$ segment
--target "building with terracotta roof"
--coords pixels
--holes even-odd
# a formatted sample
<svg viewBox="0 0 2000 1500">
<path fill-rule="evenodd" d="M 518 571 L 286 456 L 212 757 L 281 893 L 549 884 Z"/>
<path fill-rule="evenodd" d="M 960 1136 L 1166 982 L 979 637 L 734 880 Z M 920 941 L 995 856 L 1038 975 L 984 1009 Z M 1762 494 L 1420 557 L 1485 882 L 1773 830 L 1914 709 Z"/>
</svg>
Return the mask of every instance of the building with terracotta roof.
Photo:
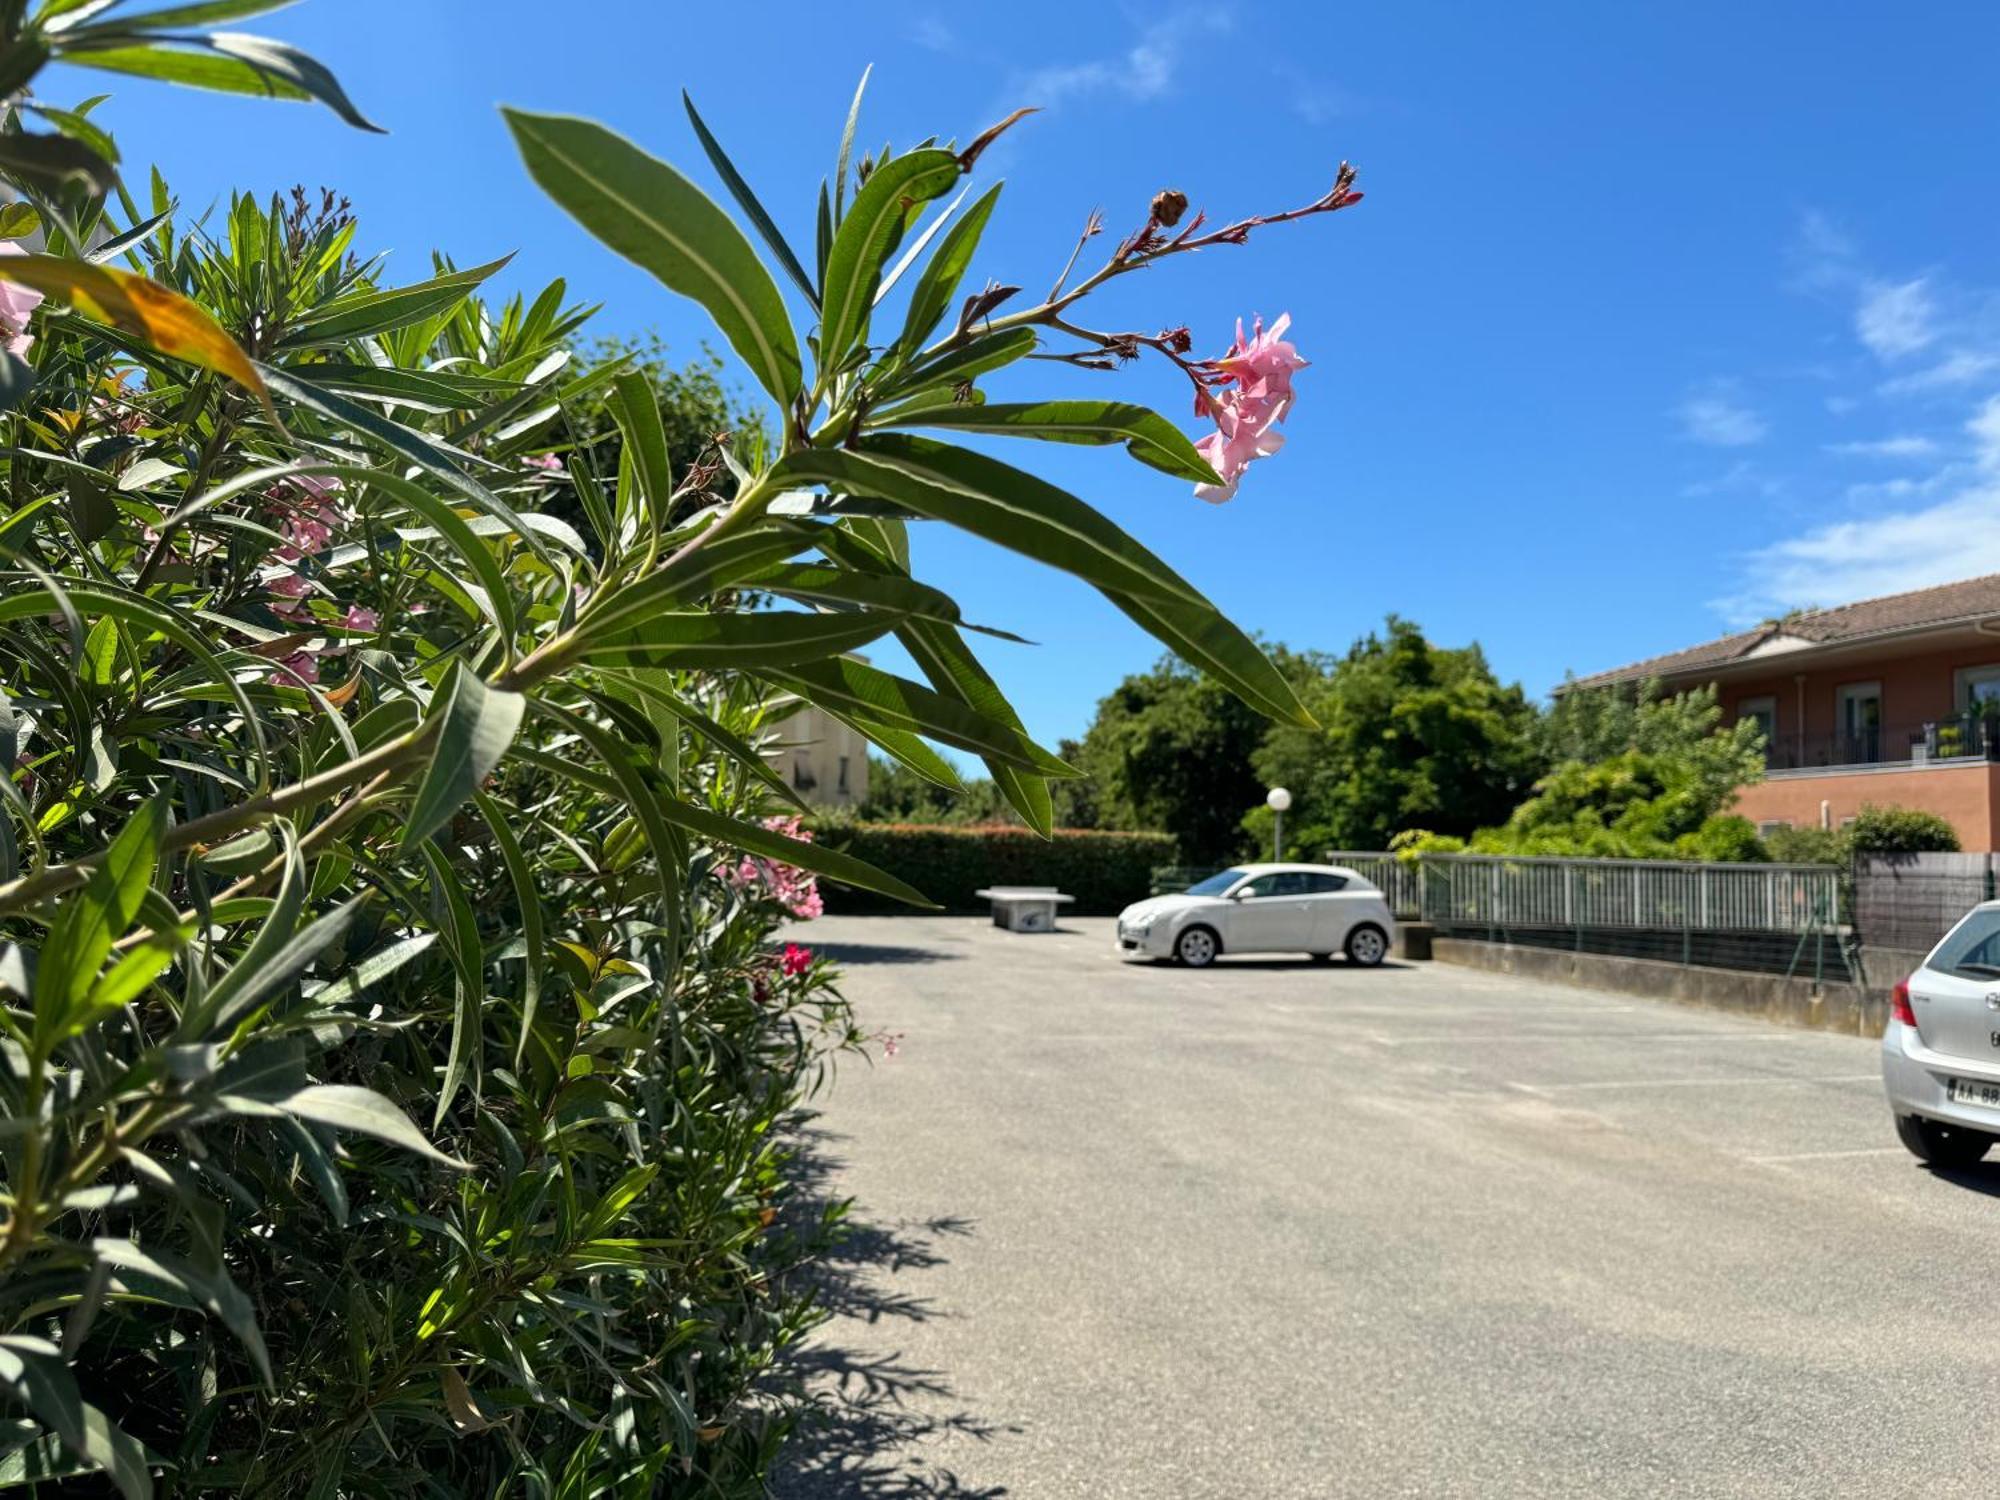
<svg viewBox="0 0 2000 1500">
<path fill-rule="evenodd" d="M 1765 728 L 1769 769 L 1765 782 L 1744 789 L 1735 809 L 1767 831 L 1782 826 L 1841 826 L 1867 805 L 1923 808 L 1951 820 L 1967 851 L 2000 850 L 2000 574 L 1819 610 L 1802 611 L 1705 643 L 1566 683 L 1561 692 L 1658 680 L 1669 693 L 1712 683 L 1728 719 L 1756 718 Z"/>
</svg>

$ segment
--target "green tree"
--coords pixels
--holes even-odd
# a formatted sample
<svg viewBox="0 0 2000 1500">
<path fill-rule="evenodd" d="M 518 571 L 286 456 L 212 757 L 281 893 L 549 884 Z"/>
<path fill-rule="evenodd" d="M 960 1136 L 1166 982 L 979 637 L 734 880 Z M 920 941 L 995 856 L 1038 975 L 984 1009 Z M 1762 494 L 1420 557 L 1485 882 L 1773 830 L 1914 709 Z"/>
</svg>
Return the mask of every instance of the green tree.
<svg viewBox="0 0 2000 1500">
<path fill-rule="evenodd" d="M 862 820 L 927 824 L 980 825 L 1021 822 L 990 777 L 969 778 L 958 791 L 944 787 L 891 759 L 872 755 L 869 761 L 869 793 L 855 812 Z"/>
<path fill-rule="evenodd" d="M 1382 634 L 1371 634 L 1337 661 L 1307 657 L 1315 672 L 1302 694 L 1320 727 L 1272 726 L 1253 757 L 1251 811 L 1241 822 L 1259 848 L 1268 846 L 1271 814 L 1262 805 L 1263 788 L 1282 784 L 1294 794 L 1291 842 L 1298 848 L 1384 849 L 1394 835 L 1416 827 L 1456 836 L 1504 819 L 1532 784 L 1538 769 L 1535 710 L 1519 685 L 1498 682 L 1478 645 L 1446 649 L 1430 643 L 1416 624 L 1391 616 Z"/>
<path fill-rule="evenodd" d="M 1245 807 L 1262 799 L 1265 786 L 1252 762 L 1269 728 L 1269 719 L 1170 655 L 1145 672 L 1127 678 L 1098 704 L 1097 715 L 1071 761 L 1089 776 L 1096 801 L 1089 814 L 1104 828 L 1166 831 L 1177 839 L 1182 857 L 1199 863 L 1232 858 L 1241 841 L 1240 823 Z M 1296 682 L 1310 675 L 1304 660 L 1279 648 L 1272 654 L 1281 671 Z"/>
</svg>

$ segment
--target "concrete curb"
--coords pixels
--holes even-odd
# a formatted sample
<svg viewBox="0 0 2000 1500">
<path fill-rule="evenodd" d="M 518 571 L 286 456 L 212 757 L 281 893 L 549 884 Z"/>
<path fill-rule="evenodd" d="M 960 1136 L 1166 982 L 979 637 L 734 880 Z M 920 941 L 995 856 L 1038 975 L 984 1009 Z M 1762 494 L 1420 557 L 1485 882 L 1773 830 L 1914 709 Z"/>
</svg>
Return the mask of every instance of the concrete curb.
<svg viewBox="0 0 2000 1500">
<path fill-rule="evenodd" d="M 1735 970 L 1689 966 L 1653 960 L 1582 953 L 1439 936 L 1432 944 L 1436 960 L 1516 976 L 1641 996 L 1759 1018 L 1791 1026 L 1861 1036 L 1878 1036 L 1887 1023 L 1887 995 L 1846 983 L 1815 983 L 1811 980 Z"/>
</svg>

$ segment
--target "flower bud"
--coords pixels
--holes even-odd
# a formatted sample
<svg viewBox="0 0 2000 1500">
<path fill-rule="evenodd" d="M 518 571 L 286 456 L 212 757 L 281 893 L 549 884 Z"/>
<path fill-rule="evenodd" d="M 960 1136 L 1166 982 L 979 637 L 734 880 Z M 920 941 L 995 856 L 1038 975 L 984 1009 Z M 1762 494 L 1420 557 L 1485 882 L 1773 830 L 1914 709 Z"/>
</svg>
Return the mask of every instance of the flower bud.
<svg viewBox="0 0 2000 1500">
<path fill-rule="evenodd" d="M 1156 194 L 1151 201 L 1151 220 L 1164 227 L 1171 227 L 1178 223 L 1187 208 L 1188 200 L 1185 194 L 1175 189 L 1166 189 Z"/>
</svg>

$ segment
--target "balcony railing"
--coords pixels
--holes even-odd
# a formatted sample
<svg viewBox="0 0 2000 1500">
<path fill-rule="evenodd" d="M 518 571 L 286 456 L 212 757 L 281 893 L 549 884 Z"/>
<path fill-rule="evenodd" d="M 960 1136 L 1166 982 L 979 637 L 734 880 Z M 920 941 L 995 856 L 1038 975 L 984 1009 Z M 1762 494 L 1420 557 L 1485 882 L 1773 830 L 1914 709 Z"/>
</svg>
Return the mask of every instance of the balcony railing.
<svg viewBox="0 0 2000 1500">
<path fill-rule="evenodd" d="M 1886 724 L 1855 732 L 1813 735 L 1779 734 L 1766 747 L 1766 764 L 1771 771 L 1893 764 L 1918 764 L 1970 760 L 2000 762 L 2000 710 L 1977 714 L 1970 713 L 1913 723 Z"/>
</svg>

